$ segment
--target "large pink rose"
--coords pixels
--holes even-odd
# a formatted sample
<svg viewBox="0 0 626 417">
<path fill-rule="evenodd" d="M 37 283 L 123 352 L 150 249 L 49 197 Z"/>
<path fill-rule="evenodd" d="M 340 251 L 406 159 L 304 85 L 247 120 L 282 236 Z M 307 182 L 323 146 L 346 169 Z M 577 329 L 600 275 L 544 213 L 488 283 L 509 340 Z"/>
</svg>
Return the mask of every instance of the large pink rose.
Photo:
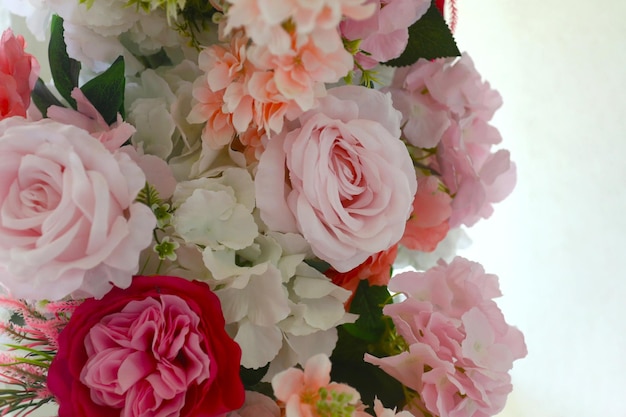
<svg viewBox="0 0 626 417">
<path fill-rule="evenodd" d="M 392 107 L 390 95 L 375 90 L 354 86 L 344 86 L 329 90 L 327 96 L 319 100 L 318 107 L 300 116 L 293 128 L 269 140 L 266 150 L 261 156 L 255 181 L 257 202 L 263 220 L 270 229 L 282 232 L 299 232 L 305 237 L 318 257 L 328 262 L 339 272 L 346 272 L 359 265 L 371 255 L 388 249 L 402 237 L 417 186 L 414 168 L 405 146 L 400 140 L 400 113 Z"/>
<path fill-rule="evenodd" d="M 77 308 L 59 338 L 59 349 L 48 371 L 48 386 L 59 404 L 59 417 L 110 417 L 114 416 L 135 417 L 214 417 L 239 408 L 244 402 L 244 388 L 239 376 L 241 350 L 225 331 L 225 324 L 219 300 L 205 283 L 168 276 L 136 276 L 128 289 L 115 288 L 100 300 L 88 299 Z"/>
<path fill-rule="evenodd" d="M 0 281 L 9 291 L 13 297 L 31 299 L 59 299 L 70 294 L 101 297 L 114 285 L 124 287 L 130 285 L 132 274 L 137 271 L 140 251 L 149 245 L 156 221 L 149 207 L 134 202 L 139 190 L 145 185 L 145 176 L 139 167 L 125 153 L 112 154 L 96 139 L 84 130 L 49 120 L 30 122 L 22 118 L 16 117 L 0 121 L 0 261 Z"/>
<path fill-rule="evenodd" d="M 24 52 L 25 42 L 22 36 L 15 37 L 11 29 L 7 29 L 3 33 L 0 39 L 0 120 L 14 116 L 25 116 L 30 103 L 30 95 L 38 76 L 39 70 L 39 64 L 33 56 Z"/>
</svg>

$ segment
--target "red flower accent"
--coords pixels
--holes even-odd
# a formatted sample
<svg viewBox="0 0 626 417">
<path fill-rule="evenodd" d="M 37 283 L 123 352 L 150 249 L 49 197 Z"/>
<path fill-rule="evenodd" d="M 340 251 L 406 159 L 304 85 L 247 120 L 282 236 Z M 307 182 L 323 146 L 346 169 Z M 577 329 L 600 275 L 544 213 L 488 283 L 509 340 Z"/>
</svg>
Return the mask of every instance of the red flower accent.
<svg viewBox="0 0 626 417">
<path fill-rule="evenodd" d="M 396 244 L 387 250 L 375 254 L 371 256 L 364 262 L 348 272 L 341 273 L 332 268 L 326 271 L 325 275 L 332 280 L 334 284 L 339 286 L 352 292 L 351 296 L 345 303 L 347 309 L 349 307 L 355 292 L 361 280 L 368 280 L 370 286 L 386 286 L 390 279 L 393 262 L 397 255 L 398 245 Z"/>
<path fill-rule="evenodd" d="M 48 386 L 59 404 L 59 417 L 168 416 L 195 417 L 213 417 L 240 408 L 244 400 L 244 388 L 239 376 L 241 348 L 228 336 L 219 300 L 205 283 L 167 276 L 136 276 L 128 289 L 114 288 L 101 299 L 88 299 L 77 308 L 59 338 L 59 350 L 48 371 Z"/>
</svg>

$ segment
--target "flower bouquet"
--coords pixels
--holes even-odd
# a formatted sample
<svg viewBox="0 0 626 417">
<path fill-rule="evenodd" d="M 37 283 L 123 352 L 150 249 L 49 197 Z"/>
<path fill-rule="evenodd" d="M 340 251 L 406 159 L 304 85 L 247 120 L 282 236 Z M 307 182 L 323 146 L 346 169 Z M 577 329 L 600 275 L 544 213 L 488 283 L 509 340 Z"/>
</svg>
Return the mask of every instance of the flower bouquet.
<svg viewBox="0 0 626 417">
<path fill-rule="evenodd" d="M 486 273 L 479 264 L 453 255 L 463 229 L 492 214 L 492 205 L 512 192 L 516 171 L 507 151 L 495 148 L 502 138 L 490 122 L 502 99 L 476 71 L 469 56 L 459 52 L 444 14 L 455 20 L 454 3 L 419 0 L 0 0 L 3 7 L 25 18 L 34 35 L 49 42 L 50 81 L 38 78 L 40 63 L 9 28 L 0 40 L 0 267 L 3 347 L 0 357 L 0 411 L 24 416 L 48 403 L 57 406 L 58 417 L 200 417 L 231 416 L 342 417 L 352 416 L 479 417 L 498 414 L 512 388 L 509 373 L 514 360 L 527 355 L 522 333 L 507 323 L 493 299 L 500 296 L 497 277 Z M 410 264 L 411 271 L 392 273 Z"/>
</svg>

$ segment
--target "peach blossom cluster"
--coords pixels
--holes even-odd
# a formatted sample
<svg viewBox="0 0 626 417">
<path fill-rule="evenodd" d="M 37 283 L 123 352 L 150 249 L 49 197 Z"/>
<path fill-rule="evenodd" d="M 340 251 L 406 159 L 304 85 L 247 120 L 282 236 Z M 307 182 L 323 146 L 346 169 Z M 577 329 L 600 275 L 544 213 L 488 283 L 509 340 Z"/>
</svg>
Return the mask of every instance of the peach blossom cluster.
<svg viewBox="0 0 626 417">
<path fill-rule="evenodd" d="M 221 32 L 223 43 L 208 46 L 199 56 L 199 66 L 205 72 L 194 85 L 194 96 L 196 103 L 188 119 L 192 123 L 206 123 L 202 138 L 214 150 L 229 144 L 237 135 L 244 147 L 262 148 L 260 137 L 264 134 L 270 136 L 283 130 L 285 117 L 292 119 L 316 106 L 317 99 L 326 95 L 326 83 L 335 83 L 348 74 L 354 66 L 353 55 L 344 48 L 339 26 L 342 18 L 348 17 L 356 21 L 372 16 L 375 4 L 364 4 L 366 0 L 327 0 L 312 2 L 297 0 L 275 0 L 267 2 L 255 0 L 229 0 L 224 5 L 224 21 Z"/>
</svg>

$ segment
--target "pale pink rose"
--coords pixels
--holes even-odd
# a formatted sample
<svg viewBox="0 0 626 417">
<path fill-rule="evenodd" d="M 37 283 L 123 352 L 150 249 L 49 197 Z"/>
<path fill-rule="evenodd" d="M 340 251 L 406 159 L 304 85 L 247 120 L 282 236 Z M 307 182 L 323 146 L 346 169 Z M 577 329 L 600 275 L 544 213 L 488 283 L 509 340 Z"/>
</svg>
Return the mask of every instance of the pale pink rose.
<svg viewBox="0 0 626 417">
<path fill-rule="evenodd" d="M 399 139 L 400 129 L 400 115 L 391 105 L 390 96 L 368 88 L 353 86 L 344 86 L 329 90 L 328 96 L 321 99 L 318 107 L 302 115 L 295 121 L 292 129 L 271 139 L 260 159 L 255 181 L 257 202 L 263 221 L 273 231 L 301 233 L 310 244 L 314 253 L 340 272 L 346 272 L 359 265 L 373 254 L 387 249 L 396 243 L 402 236 L 417 186 L 414 168 L 405 146 Z"/>
<path fill-rule="evenodd" d="M 386 306 L 382 312 L 392 318 L 398 332 L 408 344 L 408 350 L 398 355 L 382 358 L 366 355 L 365 360 L 378 366 L 408 387 L 417 391 L 425 407 L 434 415 L 445 417 L 461 415 L 471 417 L 484 417 L 496 414 L 503 408 L 508 394 L 512 388 L 508 372 L 516 359 L 524 357 L 527 353 L 522 332 L 508 324 L 492 298 L 501 296 L 496 275 L 486 274 L 479 264 L 457 257 L 449 265 L 442 261 L 435 267 L 423 273 L 409 272 L 397 275 L 389 284 L 390 291 L 403 293 L 407 298 L 403 302 Z"/>
<path fill-rule="evenodd" d="M 19 116 L 26 117 L 26 112 L 30 104 L 30 95 L 38 78 L 40 66 L 35 57 L 24 52 L 25 42 L 22 36 L 15 36 L 10 28 L 2 33 L 0 40 L 0 120 L 14 116 Z"/>
<path fill-rule="evenodd" d="M 329 401 L 331 393 L 342 394 L 348 397 L 347 406 L 360 406 L 360 394 L 353 388 L 345 384 L 332 382 L 330 377 L 331 363 L 328 357 L 322 353 L 308 359 L 304 365 L 304 369 L 292 368 L 285 370 L 273 377 L 271 382 L 274 394 L 278 400 L 284 404 L 285 412 L 285 417 L 320 417 L 324 415 L 318 410 L 318 404 Z M 324 399 L 321 395 L 324 389 L 329 396 Z"/>
<path fill-rule="evenodd" d="M 3 163 L 0 170 L 0 280 L 13 297 L 31 299 L 59 299 L 69 295 L 102 297 L 112 286 L 127 287 L 138 268 L 139 253 L 151 242 L 155 219 L 149 207 L 134 202 L 138 192 L 145 184 L 145 177 L 140 168 L 124 153 L 112 154 L 99 142 L 82 129 L 45 119 L 37 122 L 30 122 L 20 118 L 11 118 L 0 122 L 0 153 Z"/>
<path fill-rule="evenodd" d="M 429 0 L 369 0 L 367 5 L 376 5 L 375 13 L 367 19 L 356 20 L 352 19 L 345 19 L 340 26 L 342 36 L 349 40 L 360 40 L 359 49 L 368 53 L 358 53 L 355 58 L 364 69 L 370 69 L 379 63 L 388 61 L 401 55 L 407 45 L 409 37 L 408 28 L 420 18 L 428 9 L 431 3 Z"/>
<path fill-rule="evenodd" d="M 73 125 L 83 129 L 90 133 L 93 137 L 99 140 L 109 151 L 113 152 L 125 143 L 135 132 L 135 128 L 131 125 L 123 121 L 122 116 L 118 113 L 116 122 L 111 125 L 109 125 L 98 111 L 79 88 L 74 88 L 71 93 L 71 97 L 76 100 L 77 110 L 53 105 L 48 108 L 47 113 L 48 118 L 64 124 Z"/>
</svg>

